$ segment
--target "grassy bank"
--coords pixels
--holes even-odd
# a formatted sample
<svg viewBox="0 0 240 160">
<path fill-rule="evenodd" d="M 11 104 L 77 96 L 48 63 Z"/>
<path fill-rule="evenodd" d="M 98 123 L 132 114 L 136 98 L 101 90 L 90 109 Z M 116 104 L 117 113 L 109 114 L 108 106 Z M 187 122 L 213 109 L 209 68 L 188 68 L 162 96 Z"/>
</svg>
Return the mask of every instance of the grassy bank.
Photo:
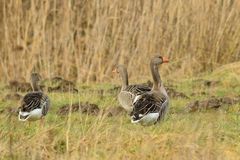
<svg viewBox="0 0 240 160">
<path fill-rule="evenodd" d="M 204 110 L 195 112 L 187 112 L 186 105 L 193 100 L 205 100 L 212 96 L 221 97 L 227 96 L 232 97 L 239 95 L 240 87 L 237 74 L 238 70 L 231 71 L 233 66 L 229 66 L 218 70 L 209 76 L 209 74 L 191 79 L 184 79 L 176 81 L 171 81 L 171 83 L 177 91 L 182 91 L 191 99 L 187 99 L 172 97 L 168 116 L 165 121 L 154 126 L 146 127 L 131 124 L 129 118 L 126 114 L 110 117 L 105 114 L 101 114 L 96 116 L 83 114 L 75 112 L 62 116 L 57 114 L 58 109 L 65 104 L 71 104 L 77 102 L 90 102 L 98 105 L 100 109 L 118 106 L 115 93 L 107 92 L 114 86 L 109 84 L 85 86 L 79 85 L 80 93 L 49 93 L 52 103 L 52 107 L 45 120 L 45 124 L 42 128 L 38 122 L 29 124 L 18 121 L 16 115 L 9 113 L 6 109 L 9 107 L 14 107 L 18 105 L 17 101 L 2 100 L 0 104 L 0 149 L 1 159 L 96 159 L 168 159 L 240 159 L 240 135 L 239 114 L 240 108 L 239 103 L 232 105 L 224 105 L 217 109 Z M 216 80 L 221 81 L 214 86 L 205 86 L 202 79 Z M 3 99 L 5 95 L 11 91 L 2 87 L 0 94 Z M 91 90 L 96 90 L 103 89 L 103 95 Z M 206 92 L 202 95 L 191 94 L 200 92 Z M 226 75 L 224 78 L 222 74 Z"/>
</svg>

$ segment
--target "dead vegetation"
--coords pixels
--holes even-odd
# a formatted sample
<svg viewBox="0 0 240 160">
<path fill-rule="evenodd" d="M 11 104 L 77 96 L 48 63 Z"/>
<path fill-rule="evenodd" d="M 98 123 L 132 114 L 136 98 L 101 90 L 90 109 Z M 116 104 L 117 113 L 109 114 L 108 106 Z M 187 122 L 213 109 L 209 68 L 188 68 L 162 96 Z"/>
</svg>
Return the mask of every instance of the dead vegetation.
<svg viewBox="0 0 240 160">
<path fill-rule="evenodd" d="M 64 79 L 63 78 L 58 76 L 59 77 L 54 77 L 49 79 L 45 79 L 42 81 L 40 86 L 41 90 L 47 91 L 50 92 L 71 92 L 78 93 L 78 89 L 76 89 L 76 86 L 74 82 Z M 9 89 L 15 92 L 19 91 L 20 92 L 28 92 L 32 91 L 32 87 L 30 83 L 26 82 L 24 82 L 16 80 L 11 80 L 13 81 L 9 81 L 9 85 L 8 85 L 4 88 Z"/>
<path fill-rule="evenodd" d="M 70 110 L 72 112 L 77 112 L 85 114 L 94 115 L 95 115 L 95 116 L 99 114 L 100 109 L 99 109 L 98 105 L 89 103 L 88 102 L 86 103 L 78 103 L 70 105 L 65 105 L 60 108 L 59 109 L 57 113 L 57 114 L 61 115 L 65 115 L 69 114 Z"/>
<path fill-rule="evenodd" d="M 0 109 L 0 114 L 4 114 L 9 116 L 12 115 L 10 116 L 14 115 L 16 118 L 18 115 L 18 111 L 17 107 L 13 107 L 7 106 L 9 107 L 1 108 Z"/>
<path fill-rule="evenodd" d="M 219 108 L 223 106 L 227 106 L 229 107 L 233 105 L 238 104 L 240 103 L 240 97 L 223 97 L 219 98 L 215 97 L 211 97 L 211 98 L 204 100 L 196 100 L 187 104 L 186 108 L 188 112 L 192 112 L 204 110 L 215 109 Z"/>
<path fill-rule="evenodd" d="M 143 76 L 149 74 L 148 62 L 148 58 L 157 53 L 170 56 L 171 61 L 171 65 L 162 68 L 163 73 L 174 73 L 177 77 L 212 70 L 222 64 L 240 60 L 240 49 L 239 45 L 240 37 L 240 4 L 238 0 L 215 0 L 211 1 L 205 0 L 200 1 L 192 0 L 174 1 L 176 0 L 139 1 L 119 0 L 109 1 L 89 1 L 35 0 L 34 2 L 30 0 L 18 0 L 16 4 L 14 0 L 0 1 L 0 38 L 0 67 L 0 74 L 5 82 L 18 77 L 22 77 L 26 80 L 29 78 L 31 71 L 35 71 L 40 72 L 43 77 L 50 77 L 53 75 L 57 75 L 81 82 L 100 81 L 111 81 L 111 74 L 112 66 L 118 63 L 122 63 L 128 66 L 130 75 L 136 79 L 140 78 L 133 72 L 137 70 L 138 74 Z"/>
<path fill-rule="evenodd" d="M 120 106 L 114 106 L 112 107 L 107 107 L 103 112 L 105 115 L 106 113 L 108 117 L 113 117 L 117 116 L 126 115 L 127 114 L 126 110 L 125 110 Z"/>
<path fill-rule="evenodd" d="M 3 99 L 5 101 L 19 101 L 23 96 L 17 93 L 10 93 L 6 95 Z"/>
<path fill-rule="evenodd" d="M 9 85 L 5 88 L 8 88 L 12 90 L 13 91 L 27 92 L 32 90 L 31 84 L 27 82 L 22 82 L 15 80 L 11 81 L 9 81 Z"/>
<path fill-rule="evenodd" d="M 99 108 L 97 104 L 93 104 L 88 102 L 84 103 L 82 103 L 68 104 L 63 106 L 58 109 L 57 114 L 63 116 L 64 116 L 68 115 L 70 111 L 73 113 L 75 112 L 78 113 L 95 116 L 102 115 L 107 115 L 107 117 L 117 116 L 121 116 L 122 115 L 127 114 L 127 113 L 123 108 L 119 106 L 107 107 L 104 109 Z"/>
<path fill-rule="evenodd" d="M 9 87 L 14 93 L 5 95 L 5 90 L 0 92 L 4 96 L 5 101 L 0 101 L 0 144 L 0 159 L 160 159 L 213 159 L 238 159 L 240 155 L 239 148 L 239 97 L 230 96 L 238 93 L 240 68 L 239 62 L 240 58 L 240 0 L 157 0 L 153 1 L 135 0 L 108 0 L 98 1 L 76 0 L 0 0 L 0 66 L 1 84 L 7 84 L 10 80 Z M 111 74 L 112 68 L 115 64 L 121 63 L 127 65 L 131 82 L 143 81 L 150 78 L 149 65 L 149 58 L 157 53 L 170 57 L 170 65 L 161 66 L 162 78 L 168 77 L 176 80 L 203 72 L 213 72 L 211 76 L 198 83 L 191 82 L 191 86 L 183 91 L 174 86 L 167 85 L 168 92 L 172 100 L 169 115 L 165 122 L 157 126 L 146 128 L 137 125 L 133 125 L 124 117 L 125 111 L 117 105 L 112 103 L 116 101 L 116 96 L 120 89 L 119 85 L 108 89 L 93 89 L 88 86 L 76 87 L 75 83 L 112 82 L 118 84 Z M 52 92 L 67 92 L 65 93 L 50 93 L 49 96 L 56 102 L 46 118 L 47 122 L 42 129 L 35 123 L 29 125 L 17 121 L 17 110 L 15 106 L 20 96 L 16 92 L 27 92 L 32 89 L 28 82 L 31 72 L 39 72 L 47 81 L 43 85 L 43 89 Z M 70 104 L 69 99 L 73 96 L 77 102 L 82 92 L 87 95 L 98 97 L 98 101 L 106 101 L 106 104 L 96 102 L 92 103 L 76 103 Z M 189 99 L 197 99 L 186 106 L 189 112 L 199 111 L 207 111 L 196 114 L 185 113 L 184 108 Z M 223 114 L 209 110 L 217 110 L 225 106 L 234 109 Z M 86 115 L 91 115 L 92 117 L 74 114 L 63 120 L 62 116 L 66 118 L 70 111 Z M 222 97 L 206 97 L 217 93 L 217 89 Z M 86 96 L 85 102 L 89 102 L 90 98 Z M 79 94 L 67 94 L 72 91 Z M 145 85 L 152 85 L 148 81 Z M 57 74 L 61 77 L 53 77 Z M 228 87 L 232 88 L 227 92 Z"/>
<path fill-rule="evenodd" d="M 57 76 L 58 77 L 52 77 L 54 78 L 44 80 L 43 83 L 47 89 L 48 92 L 71 92 L 78 93 L 78 89 L 76 89 L 76 84 L 73 82 L 69 80 L 67 80 L 61 77 Z"/>
</svg>

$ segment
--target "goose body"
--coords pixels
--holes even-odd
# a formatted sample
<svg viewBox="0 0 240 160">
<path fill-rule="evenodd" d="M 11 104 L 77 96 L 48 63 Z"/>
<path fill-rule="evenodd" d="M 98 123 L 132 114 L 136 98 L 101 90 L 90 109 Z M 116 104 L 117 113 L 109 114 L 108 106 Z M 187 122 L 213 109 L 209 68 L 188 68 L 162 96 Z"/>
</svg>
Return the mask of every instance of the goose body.
<svg viewBox="0 0 240 160">
<path fill-rule="evenodd" d="M 38 120 L 45 116 L 46 116 L 47 113 L 49 109 L 50 104 L 50 100 L 48 96 L 46 95 L 41 91 L 39 91 L 39 87 L 37 83 L 39 79 L 38 79 L 36 74 L 32 74 L 32 80 L 33 90 L 35 91 L 26 94 L 23 98 L 21 102 L 21 106 L 19 108 L 19 113 L 18 117 L 20 121 L 33 121 Z"/>
<path fill-rule="evenodd" d="M 19 120 L 22 121 L 28 121 L 26 120 L 30 121 L 34 121 L 39 119 L 43 116 L 42 111 L 42 110 L 40 107 L 39 109 L 35 109 L 29 112 L 25 112 L 21 111 L 19 113 Z"/>
<path fill-rule="evenodd" d="M 44 94 L 41 92 L 31 92 L 27 94 L 23 98 L 19 113 L 19 120 L 21 121 L 25 121 L 29 120 L 30 121 L 34 121 L 40 119 L 47 114 L 49 108 L 50 102 L 49 97 Z"/>
<path fill-rule="evenodd" d="M 149 113 L 146 115 L 145 116 L 140 114 L 141 118 L 137 120 L 132 119 L 131 122 L 134 123 L 139 123 L 145 126 L 150 125 L 151 125 L 155 124 L 158 120 L 159 116 L 159 113 Z"/>
<path fill-rule="evenodd" d="M 132 123 L 139 123 L 143 125 L 150 125 L 155 124 L 155 123 L 163 118 L 164 118 L 166 112 L 168 108 L 168 97 L 167 97 L 164 95 L 163 94 L 150 91 L 138 97 L 137 98 L 133 104 L 134 107 L 132 115 Z"/>
<path fill-rule="evenodd" d="M 118 100 L 122 107 L 129 112 L 131 112 L 133 109 L 133 105 L 132 105 L 135 98 L 135 97 L 140 95 L 151 90 L 152 89 L 146 86 L 138 85 L 130 85 L 126 88 L 122 89 L 118 95 Z"/>
<path fill-rule="evenodd" d="M 136 96 L 133 102 L 133 110 L 131 113 L 131 122 L 134 123 L 139 123 L 143 125 L 151 125 L 164 118 L 165 115 L 167 111 L 169 103 L 169 98 L 165 89 L 162 83 L 161 82 L 160 75 L 158 71 L 158 65 L 164 63 L 164 61 L 162 57 L 154 57 L 152 60 L 150 65 L 154 82 L 153 87 L 150 91 L 146 92 L 142 95 Z"/>
<path fill-rule="evenodd" d="M 119 73 L 122 80 L 122 87 L 120 93 L 118 95 L 118 100 L 120 104 L 126 111 L 131 112 L 133 109 L 133 100 L 134 100 L 136 96 L 140 95 L 151 90 L 151 88 L 147 86 L 141 85 L 129 85 L 128 82 L 128 75 L 126 67 L 122 65 L 118 65 L 115 71 Z"/>
</svg>

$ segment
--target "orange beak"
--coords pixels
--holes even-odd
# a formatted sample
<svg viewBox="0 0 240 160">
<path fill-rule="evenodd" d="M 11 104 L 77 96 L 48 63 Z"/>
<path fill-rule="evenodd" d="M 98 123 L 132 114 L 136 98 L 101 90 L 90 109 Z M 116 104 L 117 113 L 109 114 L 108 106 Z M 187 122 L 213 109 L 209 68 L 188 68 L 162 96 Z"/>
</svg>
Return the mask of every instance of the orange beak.
<svg viewBox="0 0 240 160">
<path fill-rule="evenodd" d="M 168 57 L 162 57 L 163 61 L 163 63 L 168 63 L 169 61 Z"/>
<path fill-rule="evenodd" d="M 117 73 L 117 69 L 116 68 L 112 70 L 112 73 Z"/>
</svg>

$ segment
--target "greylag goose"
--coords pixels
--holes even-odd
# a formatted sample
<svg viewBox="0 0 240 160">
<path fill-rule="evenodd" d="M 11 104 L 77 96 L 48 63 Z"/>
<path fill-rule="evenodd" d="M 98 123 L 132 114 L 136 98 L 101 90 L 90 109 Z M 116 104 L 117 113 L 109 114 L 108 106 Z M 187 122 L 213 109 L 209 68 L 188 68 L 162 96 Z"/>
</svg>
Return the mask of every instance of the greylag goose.
<svg viewBox="0 0 240 160">
<path fill-rule="evenodd" d="M 129 85 L 128 80 L 128 73 L 126 67 L 123 65 L 117 65 L 114 71 L 112 72 L 116 72 L 119 73 L 122 80 L 122 85 L 120 93 L 118 95 L 118 100 L 121 105 L 126 111 L 131 112 L 133 108 L 132 102 L 135 97 L 136 96 L 140 95 L 146 92 L 151 90 L 151 88 L 147 86 L 141 85 Z"/>
<path fill-rule="evenodd" d="M 19 116 L 18 116 L 20 121 L 34 121 L 40 119 L 46 115 L 49 109 L 50 105 L 50 100 L 47 95 L 44 94 L 40 89 L 39 83 L 40 79 L 40 75 L 36 73 L 32 73 L 31 76 L 31 77 L 33 92 L 27 93 L 23 98 L 21 102 L 21 106 L 19 108 Z"/>
<path fill-rule="evenodd" d="M 138 96 L 136 96 L 133 102 L 133 106 L 134 106 L 133 110 L 131 114 L 132 123 L 140 123 L 143 125 L 149 125 L 154 124 L 158 121 L 164 118 L 165 115 L 168 108 L 169 100 L 168 94 L 167 93 L 162 83 L 158 69 L 159 65 L 163 63 L 167 63 L 169 61 L 168 58 L 159 56 L 155 56 L 151 61 L 150 66 L 153 79 L 154 82 L 151 91 L 150 91 Z"/>
</svg>

